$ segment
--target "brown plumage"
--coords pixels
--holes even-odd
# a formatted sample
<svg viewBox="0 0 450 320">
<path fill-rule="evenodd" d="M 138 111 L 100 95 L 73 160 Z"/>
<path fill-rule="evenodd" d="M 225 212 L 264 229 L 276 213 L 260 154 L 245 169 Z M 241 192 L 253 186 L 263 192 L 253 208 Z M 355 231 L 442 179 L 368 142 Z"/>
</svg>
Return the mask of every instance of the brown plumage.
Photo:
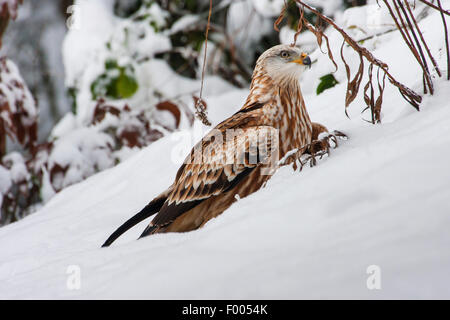
<svg viewBox="0 0 450 320">
<path fill-rule="evenodd" d="M 128 229 L 153 214 L 157 213 L 140 237 L 155 233 L 191 231 L 203 226 L 207 221 L 219 215 L 239 198 L 243 198 L 261 188 L 270 177 L 274 164 L 273 159 L 281 159 L 293 149 L 297 150 L 296 157 L 308 151 L 316 152 L 327 147 L 327 141 L 319 141 L 312 146 L 311 141 L 318 139 L 319 133 L 328 131 L 325 127 L 311 122 L 305 106 L 299 83 L 299 76 L 311 63 L 310 58 L 295 47 L 284 45 L 278 45 L 264 52 L 257 61 L 254 71 L 249 95 L 243 107 L 233 115 L 219 124 L 196 145 L 178 171 L 174 183 L 140 212 L 130 219 L 112 234 L 103 246 L 107 246 Z M 313 146 L 314 150 L 308 148 Z"/>
</svg>

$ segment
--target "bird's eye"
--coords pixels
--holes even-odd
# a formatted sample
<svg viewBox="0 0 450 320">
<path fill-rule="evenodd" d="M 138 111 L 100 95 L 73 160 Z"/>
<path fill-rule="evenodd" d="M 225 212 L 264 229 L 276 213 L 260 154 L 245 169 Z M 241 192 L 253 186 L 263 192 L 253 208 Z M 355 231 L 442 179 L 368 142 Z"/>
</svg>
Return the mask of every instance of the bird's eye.
<svg viewBox="0 0 450 320">
<path fill-rule="evenodd" d="M 286 51 L 282 51 L 280 54 L 282 58 L 286 58 L 289 57 L 289 53 Z"/>
</svg>

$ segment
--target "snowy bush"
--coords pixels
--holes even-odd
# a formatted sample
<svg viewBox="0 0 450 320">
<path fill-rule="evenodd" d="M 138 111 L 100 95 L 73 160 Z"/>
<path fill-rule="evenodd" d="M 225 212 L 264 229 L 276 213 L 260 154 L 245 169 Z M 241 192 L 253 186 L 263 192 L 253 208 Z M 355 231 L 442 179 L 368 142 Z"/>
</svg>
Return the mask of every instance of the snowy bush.
<svg viewBox="0 0 450 320">
<path fill-rule="evenodd" d="M 38 115 L 35 101 L 22 78 L 15 64 L 10 60 L 3 57 L 0 60 L 0 155 L 1 159 L 0 166 L 0 205 L 1 211 L 0 222 L 3 223 L 14 221 L 21 217 L 25 210 L 38 200 L 36 196 L 38 192 L 38 187 L 33 181 L 33 176 L 29 174 L 26 163 L 21 154 L 14 152 L 7 154 L 7 139 L 9 137 L 14 142 L 18 143 L 33 153 L 36 147 L 37 131 L 37 119 Z"/>
<path fill-rule="evenodd" d="M 6 135 L 15 140 L 26 147 L 32 147 L 36 141 L 37 135 L 37 109 L 34 99 L 23 80 L 17 68 L 13 62 L 3 57 L 0 60 L 0 157 L 6 153 Z"/>
</svg>

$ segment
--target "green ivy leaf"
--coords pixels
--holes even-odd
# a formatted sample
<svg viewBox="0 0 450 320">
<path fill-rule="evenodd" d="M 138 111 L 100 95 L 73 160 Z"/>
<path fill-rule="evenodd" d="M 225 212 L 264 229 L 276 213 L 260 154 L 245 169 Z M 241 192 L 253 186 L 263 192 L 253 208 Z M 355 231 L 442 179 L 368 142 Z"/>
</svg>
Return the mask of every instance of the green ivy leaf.
<svg viewBox="0 0 450 320">
<path fill-rule="evenodd" d="M 333 74 L 330 73 L 321 77 L 320 78 L 320 82 L 316 90 L 317 95 L 321 94 L 324 91 L 335 86 L 335 85 L 339 83 L 335 78 Z"/>
<path fill-rule="evenodd" d="M 105 68 L 106 70 L 119 69 L 119 67 L 116 60 L 115 60 L 110 59 L 106 60 L 105 64 Z"/>
<path fill-rule="evenodd" d="M 93 100 L 96 100 L 100 97 L 104 97 L 117 100 L 128 98 L 134 95 L 138 88 L 138 84 L 134 76 L 134 69 L 130 66 L 123 67 L 118 65 L 117 61 L 113 60 L 107 60 L 105 63 L 105 72 L 98 77 L 91 85 L 91 92 Z"/>
<path fill-rule="evenodd" d="M 157 21 L 152 21 L 151 20 L 150 25 L 154 30 L 156 34 L 157 33 L 159 32 L 159 28 L 156 22 Z"/>
<path fill-rule="evenodd" d="M 125 73 L 125 70 L 121 70 L 121 74 L 117 80 L 116 86 L 116 90 L 118 94 L 119 97 L 124 98 L 128 98 L 134 95 L 138 88 L 138 85 L 135 79 Z"/>
<path fill-rule="evenodd" d="M 70 87 L 67 89 L 67 93 L 71 100 L 71 110 L 73 114 L 76 114 L 77 112 L 77 102 L 76 100 L 78 91 L 77 90 L 75 87 Z"/>
</svg>

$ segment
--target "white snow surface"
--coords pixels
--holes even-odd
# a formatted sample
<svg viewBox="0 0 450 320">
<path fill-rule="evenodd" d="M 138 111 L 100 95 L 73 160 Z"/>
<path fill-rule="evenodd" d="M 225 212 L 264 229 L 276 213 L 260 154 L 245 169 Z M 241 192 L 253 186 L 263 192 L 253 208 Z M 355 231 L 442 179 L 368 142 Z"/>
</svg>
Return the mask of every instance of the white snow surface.
<svg viewBox="0 0 450 320">
<path fill-rule="evenodd" d="M 434 96 L 426 96 L 418 113 L 400 97 L 397 90 L 386 85 L 382 125 L 370 125 L 361 120 L 362 99 L 358 98 L 349 108 L 351 120 L 344 115 L 344 96 L 346 83 L 342 79 L 343 67 L 335 75 L 340 84 L 316 97 L 317 77 L 330 72 L 329 66 L 320 58 L 301 80 L 310 116 L 313 120 L 348 134 L 350 138 L 312 168 L 306 167 L 299 173 L 288 167 L 282 167 L 262 190 L 237 202 L 222 215 L 212 220 L 202 229 L 188 233 L 155 235 L 136 241 L 148 221 L 139 224 L 108 248 L 99 248 L 109 234 L 172 183 L 179 164 L 172 160 L 180 145 L 180 132 L 167 136 L 133 155 L 126 161 L 67 188 L 55 196 L 39 211 L 18 222 L 0 228 L 0 298 L 86 299 L 129 298 L 145 299 L 184 298 L 205 299 L 228 298 L 360 298 L 364 299 L 417 298 L 450 298 L 450 234 L 448 230 L 450 223 L 450 127 L 449 82 L 435 78 L 436 91 Z M 421 74 L 397 32 L 364 42 L 376 56 L 389 64 L 391 73 L 414 90 L 421 92 Z M 209 116 L 215 124 L 234 113 L 243 103 L 248 90 L 233 90 L 223 93 L 211 93 L 208 97 Z M 446 63 L 439 15 L 433 14 L 422 21 L 423 32 L 442 70 Z M 379 266 L 381 273 L 381 290 L 369 290 L 366 285 L 368 266 Z M 71 291 L 67 285 L 74 265 L 80 268 L 81 288 Z M 330 33 L 331 48 L 340 48 L 340 40 Z M 346 50 L 346 60 L 353 61 Z"/>
</svg>

